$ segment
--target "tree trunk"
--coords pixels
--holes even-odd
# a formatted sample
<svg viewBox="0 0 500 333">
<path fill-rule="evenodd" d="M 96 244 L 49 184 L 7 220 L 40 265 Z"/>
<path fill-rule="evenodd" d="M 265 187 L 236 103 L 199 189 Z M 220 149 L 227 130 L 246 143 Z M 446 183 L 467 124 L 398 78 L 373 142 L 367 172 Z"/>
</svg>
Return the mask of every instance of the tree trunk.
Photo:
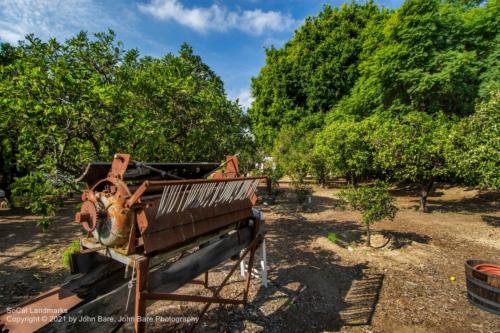
<svg viewBox="0 0 500 333">
<path fill-rule="evenodd" d="M 358 181 L 357 177 L 353 174 L 348 174 L 348 176 L 346 178 L 348 179 L 348 183 L 349 183 L 355 188 L 359 187 L 358 186 Z"/>
<path fill-rule="evenodd" d="M 424 212 L 424 213 L 428 212 L 427 205 L 427 199 L 431 191 L 432 187 L 434 183 L 434 178 L 431 178 L 426 184 L 422 184 L 421 198 L 420 201 L 420 211 Z"/>
<path fill-rule="evenodd" d="M 322 177 L 320 180 L 320 187 L 322 188 L 326 188 L 326 177 Z"/>
<path fill-rule="evenodd" d="M 370 225 L 368 222 L 366 225 L 366 245 L 369 247 L 371 247 L 371 238 Z"/>
<path fill-rule="evenodd" d="M 358 186 L 358 181 L 357 177 L 353 175 L 352 178 L 352 184 L 354 188 L 357 188 Z"/>
</svg>

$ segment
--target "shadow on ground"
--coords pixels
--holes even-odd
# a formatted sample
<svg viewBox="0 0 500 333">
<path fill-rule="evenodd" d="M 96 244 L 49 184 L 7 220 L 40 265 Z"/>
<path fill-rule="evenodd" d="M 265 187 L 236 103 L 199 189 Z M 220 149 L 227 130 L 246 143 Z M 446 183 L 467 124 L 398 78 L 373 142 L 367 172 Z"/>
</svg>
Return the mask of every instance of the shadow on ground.
<svg viewBox="0 0 500 333">
<path fill-rule="evenodd" d="M 251 303 L 244 309 L 233 306 L 219 306 L 210 311 L 202 321 L 220 323 L 218 330 L 245 331 L 250 321 L 254 331 L 279 332 L 283 331 L 298 332 L 319 332 L 337 330 L 344 326 L 369 325 L 376 307 L 384 276 L 370 272 L 367 264 L 344 265 L 340 263 L 340 257 L 333 251 L 310 247 L 310 243 L 317 237 L 325 235 L 332 224 L 330 220 L 312 224 L 297 215 L 292 215 L 288 218 L 280 219 L 269 226 L 268 243 L 268 253 L 270 286 L 266 288 L 260 286 Z M 225 327 L 222 318 L 227 317 L 231 312 L 233 326 Z M 199 328 L 200 333 L 207 328 Z"/>
<path fill-rule="evenodd" d="M 489 225 L 495 227 L 500 227 L 500 217 L 496 216 L 488 215 L 482 215 L 481 217 L 484 222 Z"/>
<path fill-rule="evenodd" d="M 290 214 L 302 212 L 313 213 L 318 213 L 329 210 L 341 207 L 341 201 L 333 196 L 329 197 L 312 194 L 311 201 L 310 203 L 307 201 L 303 203 L 299 203 L 294 189 L 290 187 L 282 187 L 275 190 L 274 201 L 276 212 L 290 213 Z"/>
<path fill-rule="evenodd" d="M 81 229 L 72 219 L 75 210 L 73 204 L 70 204 L 60 211 L 48 229 L 44 232 L 36 223 L 38 217 L 31 215 L 27 210 L 15 209 L 0 212 L 0 311 L 6 307 L 14 305 L 53 286 L 62 282 L 70 272 L 62 265 L 62 251 L 68 247 L 72 240 L 77 239 Z"/>
<path fill-rule="evenodd" d="M 473 197 L 460 199 L 461 200 L 444 200 L 436 199 L 434 195 L 430 196 L 427 202 L 428 212 L 430 213 L 434 212 L 447 213 L 465 213 L 469 214 L 474 213 L 488 213 L 497 212 L 500 208 L 500 194 L 497 192 L 482 192 Z M 419 200 L 416 196 L 415 204 L 412 208 L 418 211 L 419 205 Z"/>
</svg>

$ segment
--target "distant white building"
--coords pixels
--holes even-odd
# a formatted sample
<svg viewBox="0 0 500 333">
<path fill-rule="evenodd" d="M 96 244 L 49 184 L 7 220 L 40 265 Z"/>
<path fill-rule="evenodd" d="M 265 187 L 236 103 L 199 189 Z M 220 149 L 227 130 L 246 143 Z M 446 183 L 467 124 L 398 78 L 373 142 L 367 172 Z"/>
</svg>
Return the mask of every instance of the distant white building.
<svg viewBox="0 0 500 333">
<path fill-rule="evenodd" d="M 264 157 L 262 162 L 260 163 L 256 163 L 255 167 L 259 170 L 264 170 L 265 168 L 270 166 L 273 169 L 271 170 L 275 170 L 276 168 L 276 164 L 273 160 L 273 157 L 269 156 L 265 156 L 267 157 Z"/>
</svg>

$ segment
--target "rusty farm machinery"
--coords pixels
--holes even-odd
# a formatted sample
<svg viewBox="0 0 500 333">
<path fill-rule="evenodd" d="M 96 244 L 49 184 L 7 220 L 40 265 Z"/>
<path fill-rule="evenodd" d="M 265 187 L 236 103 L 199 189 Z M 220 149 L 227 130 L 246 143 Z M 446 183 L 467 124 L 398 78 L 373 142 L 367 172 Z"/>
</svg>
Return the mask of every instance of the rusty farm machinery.
<svg viewBox="0 0 500 333">
<path fill-rule="evenodd" d="M 78 181 L 86 183 L 87 188 L 82 195 L 82 205 L 74 219 L 85 229 L 85 237 L 80 239 L 81 250 L 71 255 L 70 265 L 73 278 L 64 284 L 20 305 L 16 314 L 21 319 L 9 322 L 7 313 L 0 315 L 0 331 L 17 332 L 110 332 L 119 330 L 126 323 L 122 318 L 132 318 L 135 332 L 145 332 L 147 303 L 158 300 L 201 302 L 205 304 L 192 330 L 212 303 L 233 304 L 246 304 L 252 276 L 261 272 L 263 284 L 267 283 L 263 213 L 255 209 L 258 187 L 266 181 L 269 189 L 269 180 L 264 177 L 244 177 L 239 175 L 237 157 L 229 156 L 224 164 L 214 163 L 147 163 L 135 161 L 127 154 L 115 154 L 112 163 L 91 163 Z M 212 296 L 204 296 L 174 293 L 179 288 L 189 283 L 209 284 L 209 271 L 227 260 L 233 260 L 233 265 L 221 284 L 212 290 Z M 246 276 L 242 295 L 237 299 L 220 297 L 220 293 L 238 266 Z M 30 320 L 43 309 L 47 315 L 40 320 Z M 253 264 L 257 251 L 261 258 L 259 269 Z M 89 320 L 75 320 L 70 318 L 89 318 Z M 90 320 L 97 317 L 107 320 Z M 200 276 L 204 278 L 199 281 L 195 279 Z"/>
</svg>

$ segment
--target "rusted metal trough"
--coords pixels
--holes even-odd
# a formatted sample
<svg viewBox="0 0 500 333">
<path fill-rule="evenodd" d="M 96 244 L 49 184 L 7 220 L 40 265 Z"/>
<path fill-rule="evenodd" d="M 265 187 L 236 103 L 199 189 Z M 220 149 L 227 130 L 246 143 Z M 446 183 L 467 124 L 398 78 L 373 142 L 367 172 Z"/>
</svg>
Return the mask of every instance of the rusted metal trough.
<svg viewBox="0 0 500 333">
<path fill-rule="evenodd" d="M 80 277 L 27 303 L 24 307 L 60 306 L 61 311 L 39 325 L 31 325 L 27 331 L 37 330 L 41 332 L 80 331 L 106 332 L 114 331 L 124 324 L 119 318 L 133 314 L 135 332 L 145 332 L 146 301 L 161 300 L 200 302 L 206 303 L 196 324 L 212 303 L 243 304 L 247 301 L 256 250 L 264 242 L 263 215 L 253 207 L 256 203 L 258 186 L 265 181 L 270 182 L 264 177 L 241 177 L 238 172 L 238 162 L 236 156 L 229 156 L 222 166 L 217 163 L 144 163 L 132 160 L 128 154 L 115 154 L 112 163 L 91 163 L 78 181 L 86 182 L 87 188 L 82 195 L 82 206 L 74 219 L 85 228 L 87 236 L 81 239 L 81 251 L 71 256 L 71 271 Z M 211 297 L 177 294 L 172 292 L 203 274 L 203 285 L 208 286 L 210 269 L 229 259 L 236 261 L 229 273 Z M 241 299 L 220 298 L 219 293 L 236 269 L 248 254 L 249 259 L 244 291 Z M 115 318 L 107 322 L 71 322 L 68 317 L 105 316 Z M 22 326 L 11 325 L 11 331 L 22 331 Z M 0 321 L 5 323 L 5 314 Z"/>
</svg>

